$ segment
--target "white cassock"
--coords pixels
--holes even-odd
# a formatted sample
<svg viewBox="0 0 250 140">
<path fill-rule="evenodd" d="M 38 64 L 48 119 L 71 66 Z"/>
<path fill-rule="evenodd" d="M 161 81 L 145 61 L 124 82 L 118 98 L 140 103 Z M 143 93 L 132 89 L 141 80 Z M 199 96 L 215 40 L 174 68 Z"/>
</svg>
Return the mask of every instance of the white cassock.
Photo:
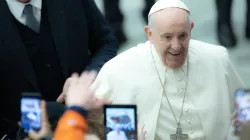
<svg viewBox="0 0 250 140">
<path fill-rule="evenodd" d="M 157 67 L 161 80 L 165 82 L 165 90 L 178 120 L 180 115 L 183 96 L 185 92 L 185 87 L 188 82 L 183 112 L 183 116 L 181 120 L 182 132 L 189 135 L 189 140 L 226 140 L 231 133 L 231 117 L 234 107 L 234 90 L 244 87 L 240 78 L 232 66 L 230 62 L 227 50 L 223 47 L 218 46 L 194 40 L 190 40 L 188 58 L 183 66 L 181 70 L 174 70 L 164 67 L 154 48 L 148 41 L 128 50 L 114 58 L 105 64 L 99 73 L 94 84 L 99 83 L 97 90 L 96 95 L 113 99 L 113 104 L 136 104 L 138 109 L 138 121 L 139 125 L 145 124 L 146 136 L 146 140 L 170 140 L 170 134 L 175 134 L 177 125 L 172 114 L 161 85 L 154 65 L 154 59 Z M 151 49 L 154 57 L 152 60 Z M 229 140 L 234 139 L 230 137 Z"/>
</svg>

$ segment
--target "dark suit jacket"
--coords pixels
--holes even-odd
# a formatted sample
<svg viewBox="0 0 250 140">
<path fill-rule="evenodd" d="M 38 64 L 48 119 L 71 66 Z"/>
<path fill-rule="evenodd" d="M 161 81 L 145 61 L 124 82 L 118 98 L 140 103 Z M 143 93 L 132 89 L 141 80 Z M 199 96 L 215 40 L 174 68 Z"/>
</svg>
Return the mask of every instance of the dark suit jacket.
<svg viewBox="0 0 250 140">
<path fill-rule="evenodd" d="M 93 69 L 99 71 L 103 64 L 115 56 L 117 52 L 118 46 L 116 39 L 112 31 L 93 0 L 43 0 L 43 4 L 45 4 L 48 10 L 48 14 L 53 37 L 57 52 L 65 79 L 70 76 L 74 71 L 79 73 L 87 69 L 88 70 Z M 8 109 L 8 106 L 18 106 L 20 93 L 21 84 L 29 82 L 36 90 L 38 88 L 38 84 L 36 80 L 36 75 L 32 68 L 32 65 L 29 59 L 26 49 L 18 32 L 18 30 L 12 18 L 13 18 L 5 0 L 0 0 L 0 16 L 1 18 L 0 27 L 0 102 L 1 108 L 5 108 L 1 112 L 0 118 L 4 116 L 11 120 L 16 120 L 17 114 Z M 13 115 L 9 114 L 13 113 Z"/>
</svg>

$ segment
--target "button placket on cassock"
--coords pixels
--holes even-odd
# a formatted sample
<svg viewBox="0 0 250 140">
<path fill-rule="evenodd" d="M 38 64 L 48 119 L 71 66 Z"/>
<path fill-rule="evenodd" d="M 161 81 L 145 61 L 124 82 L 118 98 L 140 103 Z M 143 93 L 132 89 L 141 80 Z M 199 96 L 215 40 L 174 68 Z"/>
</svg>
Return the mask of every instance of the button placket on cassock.
<svg viewBox="0 0 250 140">
<path fill-rule="evenodd" d="M 166 140 L 170 140 L 170 135 L 176 133 L 176 129 L 177 125 L 170 108 L 168 102 L 166 98 L 166 93 L 168 97 L 171 105 L 176 116 L 179 122 L 179 120 L 184 94 L 186 91 L 187 78 L 189 78 L 187 72 L 187 61 L 186 59 L 184 66 L 183 64 L 183 69 L 177 70 L 169 69 L 165 69 L 162 65 L 160 60 L 155 50 L 153 49 L 152 48 L 152 52 L 155 57 L 155 58 L 158 63 L 156 63 L 157 70 L 159 69 L 160 74 L 159 76 L 164 85 L 165 94 L 162 89 L 162 95 L 159 112 L 156 125 L 155 140 L 159 140 L 163 139 Z M 194 105 L 192 103 L 192 99 L 188 96 L 188 92 L 185 94 L 187 94 L 185 100 L 183 110 L 183 115 L 181 120 L 182 132 L 184 134 L 188 134 L 189 136 L 189 140 L 195 140 L 199 139 L 199 140 L 204 138 L 204 132 L 203 134 L 201 123 L 199 118 L 199 114 L 194 111 L 195 109 Z M 190 123 L 188 123 L 188 120 L 190 120 Z"/>
<path fill-rule="evenodd" d="M 202 129 L 201 122 L 199 115 L 197 111 L 195 111 L 195 106 L 193 105 L 188 92 L 186 85 L 188 80 L 187 79 L 188 77 L 186 73 L 185 67 L 184 66 L 184 70 L 175 71 L 176 85 L 178 93 L 177 95 L 180 99 L 180 101 L 182 101 L 185 93 L 186 92 L 186 95 L 184 103 L 183 114 L 181 121 L 182 126 L 183 130 L 183 133 L 187 133 L 189 135 L 189 139 L 192 140 L 203 140 L 204 136 L 204 133 Z M 186 89 L 187 91 L 185 91 Z"/>
</svg>

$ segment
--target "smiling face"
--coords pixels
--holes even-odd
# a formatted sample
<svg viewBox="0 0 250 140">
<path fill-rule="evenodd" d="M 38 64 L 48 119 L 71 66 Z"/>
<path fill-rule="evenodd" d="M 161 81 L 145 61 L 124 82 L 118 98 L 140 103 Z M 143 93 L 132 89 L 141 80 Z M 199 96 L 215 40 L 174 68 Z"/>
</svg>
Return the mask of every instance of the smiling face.
<svg viewBox="0 0 250 140">
<path fill-rule="evenodd" d="M 188 12 L 182 9 L 176 8 L 168 8 L 155 13 L 151 16 L 151 19 L 153 23 L 152 27 L 145 26 L 145 33 L 146 31 L 148 37 L 151 44 L 154 44 L 156 50 L 162 62 L 166 67 L 175 68 L 181 67 L 184 63 L 188 52 L 189 43 L 191 35 L 191 31 L 194 25 L 194 24 L 190 22 Z"/>
</svg>

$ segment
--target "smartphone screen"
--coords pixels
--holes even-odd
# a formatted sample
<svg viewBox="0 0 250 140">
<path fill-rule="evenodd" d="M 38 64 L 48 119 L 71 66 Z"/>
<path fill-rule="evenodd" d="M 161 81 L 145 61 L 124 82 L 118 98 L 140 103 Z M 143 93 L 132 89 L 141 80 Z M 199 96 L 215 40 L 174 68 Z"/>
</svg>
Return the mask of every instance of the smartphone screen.
<svg viewBox="0 0 250 140">
<path fill-rule="evenodd" d="M 237 90 L 235 94 L 236 104 L 236 120 L 241 123 L 243 123 L 249 120 L 250 120 L 250 88 L 249 90 L 245 89 L 241 89 Z M 236 129 L 238 131 L 240 131 L 241 128 L 237 126 Z"/>
<path fill-rule="evenodd" d="M 137 140 L 137 117 L 136 106 L 134 105 L 105 105 L 104 108 L 104 116 L 105 132 L 106 140 Z"/>
<path fill-rule="evenodd" d="M 36 95 L 23 95 L 21 99 L 21 119 L 22 127 L 24 131 L 26 134 L 30 131 L 32 130 L 37 131 L 41 128 L 41 105 L 40 107 L 41 101 L 40 96 Z"/>
</svg>

